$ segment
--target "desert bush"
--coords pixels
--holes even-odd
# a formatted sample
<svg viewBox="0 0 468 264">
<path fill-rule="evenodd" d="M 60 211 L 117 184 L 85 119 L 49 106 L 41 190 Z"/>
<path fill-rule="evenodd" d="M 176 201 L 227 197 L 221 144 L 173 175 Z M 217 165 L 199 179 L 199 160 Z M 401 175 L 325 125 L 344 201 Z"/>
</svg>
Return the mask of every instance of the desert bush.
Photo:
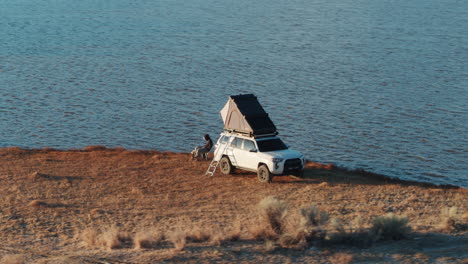
<svg viewBox="0 0 468 264">
<path fill-rule="evenodd" d="M 116 229 L 113 228 L 108 230 L 102 234 L 100 242 L 101 242 L 101 245 L 108 249 L 117 249 L 122 247 L 122 242 L 119 236 L 119 231 Z"/>
<path fill-rule="evenodd" d="M 270 253 L 276 250 L 276 245 L 274 241 L 270 240 L 266 240 L 265 243 L 264 248 L 265 252 Z"/>
<path fill-rule="evenodd" d="M 333 255 L 328 258 L 329 262 L 333 264 L 347 264 L 352 262 L 353 260 L 353 255 L 348 253 L 342 253 L 340 252 Z"/>
<path fill-rule="evenodd" d="M 352 224 L 346 224 L 339 219 L 335 218 L 331 219 L 331 226 L 333 229 L 334 233 L 331 234 L 328 240 L 328 243 L 333 244 L 342 244 L 354 246 L 359 247 L 369 247 L 375 242 L 375 238 L 370 231 L 363 228 L 362 220 L 360 217 L 356 217 Z"/>
<path fill-rule="evenodd" d="M 397 240 L 405 238 L 411 230 L 408 224 L 408 218 L 403 216 L 398 216 L 392 213 L 382 216 L 376 217 L 373 222 L 370 232 L 377 239 L 386 240 L 388 239 Z"/>
<path fill-rule="evenodd" d="M 265 198 L 259 203 L 258 207 L 260 211 L 260 215 L 266 228 L 271 230 L 274 234 L 279 235 L 283 233 L 285 228 L 284 224 L 284 220 L 287 214 L 288 206 L 286 202 L 277 199 L 271 196 Z"/>
<path fill-rule="evenodd" d="M 186 242 L 187 233 L 179 229 L 178 229 L 174 231 L 169 237 L 170 242 L 173 243 L 174 247 L 174 248 L 176 251 L 180 251 L 184 250 L 187 240 Z"/>
<path fill-rule="evenodd" d="M 99 234 L 97 230 L 92 228 L 88 228 L 84 230 L 83 231 L 81 234 L 81 238 L 83 242 L 84 242 L 86 246 L 91 247 L 98 246 L 99 244 Z"/>
<path fill-rule="evenodd" d="M 242 228 L 240 222 L 241 221 L 236 221 L 232 228 L 217 231 L 213 231 L 213 236 L 212 234 L 211 241 L 212 241 L 214 245 L 222 245 L 226 242 L 231 241 L 238 241 L 241 237 Z"/>
<path fill-rule="evenodd" d="M 225 233 L 224 239 L 228 241 L 236 241 L 240 240 L 242 231 L 242 228 L 241 221 L 238 219 L 231 228 L 227 230 L 223 233 Z"/>
<path fill-rule="evenodd" d="M 132 240 L 129 235 L 120 231 L 117 228 L 113 227 L 101 233 L 97 230 L 93 228 L 88 228 L 84 230 L 81 234 L 81 239 L 87 246 L 92 247 L 102 247 L 108 249 L 116 249 L 121 248 L 126 245 L 132 242 Z"/>
<path fill-rule="evenodd" d="M 282 246 L 289 247 L 304 248 L 313 243 L 318 243 L 324 240 L 326 232 L 323 226 L 328 220 L 328 214 L 324 211 L 320 211 L 318 207 L 314 204 L 294 212 L 290 212 L 289 207 L 285 202 L 270 196 L 262 200 L 259 204 L 260 217 L 261 221 L 260 224 L 253 225 L 250 231 L 254 238 L 266 241 L 270 240 L 276 242 Z"/>
<path fill-rule="evenodd" d="M 441 210 L 441 215 L 440 213 L 441 221 L 440 226 L 441 230 L 446 231 L 452 232 L 453 231 L 464 231 L 467 229 L 468 225 L 459 212 L 458 208 L 456 207 L 449 207 L 451 208 L 446 207 Z"/>
<path fill-rule="evenodd" d="M 310 206 L 305 208 L 300 209 L 300 222 L 306 233 L 311 237 L 315 237 L 319 234 L 324 232 L 322 226 L 326 224 L 329 219 L 328 214 L 324 211 L 320 211 L 318 207 L 314 203 Z M 322 239 L 326 234 L 322 234 L 323 235 Z"/>
<path fill-rule="evenodd" d="M 133 239 L 134 248 L 137 249 L 151 249 L 156 247 L 162 243 L 164 241 L 165 237 L 163 233 L 162 232 L 152 231 L 148 231 L 144 230 L 146 231 L 141 231 L 136 233 Z"/>
<path fill-rule="evenodd" d="M 286 232 L 283 233 L 279 239 L 280 244 L 284 246 L 292 246 L 300 248 L 304 248 L 313 243 L 319 243 L 325 239 L 326 232 L 323 226 L 329 220 L 328 214 L 324 211 L 320 211 L 318 207 L 314 204 L 313 204 L 308 207 L 300 209 L 299 212 L 288 215 L 286 222 Z"/>
<path fill-rule="evenodd" d="M 277 239 L 278 235 L 270 228 L 262 222 L 254 224 L 250 227 L 250 233 L 254 239 L 259 240 L 264 240 L 262 241 L 268 240 L 272 240 Z"/>
<path fill-rule="evenodd" d="M 187 241 L 196 243 L 209 241 L 211 239 L 213 231 L 211 230 L 204 230 L 198 227 L 197 227 L 187 232 L 187 233 L 186 237 Z"/>
</svg>

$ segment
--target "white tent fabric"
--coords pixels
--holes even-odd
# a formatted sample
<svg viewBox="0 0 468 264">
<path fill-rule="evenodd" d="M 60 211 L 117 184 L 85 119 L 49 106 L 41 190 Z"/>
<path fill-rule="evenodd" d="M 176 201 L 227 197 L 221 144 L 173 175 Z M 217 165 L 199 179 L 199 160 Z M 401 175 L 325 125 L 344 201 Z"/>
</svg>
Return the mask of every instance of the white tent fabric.
<svg viewBox="0 0 468 264">
<path fill-rule="evenodd" d="M 224 123 L 224 129 L 227 130 L 247 134 L 251 136 L 266 134 L 277 133 L 276 128 L 267 114 L 259 103 L 256 97 L 252 94 L 246 94 L 244 95 L 230 96 L 227 102 L 221 110 L 220 113 Z"/>
<path fill-rule="evenodd" d="M 241 113 L 236 104 L 231 97 L 220 112 L 222 118 L 224 123 L 224 129 L 226 129 L 244 133 L 249 133 L 249 134 L 254 132 L 250 126 L 247 122 L 244 115 Z"/>
<path fill-rule="evenodd" d="M 220 113 L 224 124 L 226 124 L 227 114 L 228 116 L 229 111 L 229 107 L 232 100 L 230 98 L 227 103 L 225 105 L 221 110 Z"/>
</svg>

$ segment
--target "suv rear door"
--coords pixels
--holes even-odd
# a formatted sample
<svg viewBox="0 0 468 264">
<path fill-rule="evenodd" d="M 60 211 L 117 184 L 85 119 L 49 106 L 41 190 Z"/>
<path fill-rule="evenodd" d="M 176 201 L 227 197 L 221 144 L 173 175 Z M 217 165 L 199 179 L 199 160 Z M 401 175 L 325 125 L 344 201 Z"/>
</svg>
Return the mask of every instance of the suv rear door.
<svg viewBox="0 0 468 264">
<path fill-rule="evenodd" d="M 236 162 L 236 166 L 252 170 L 257 170 L 257 163 L 256 152 L 250 152 L 251 149 L 256 149 L 255 144 L 252 140 L 239 138 L 237 137 L 231 142 L 233 156 L 234 156 L 231 160 L 232 163 Z"/>
</svg>

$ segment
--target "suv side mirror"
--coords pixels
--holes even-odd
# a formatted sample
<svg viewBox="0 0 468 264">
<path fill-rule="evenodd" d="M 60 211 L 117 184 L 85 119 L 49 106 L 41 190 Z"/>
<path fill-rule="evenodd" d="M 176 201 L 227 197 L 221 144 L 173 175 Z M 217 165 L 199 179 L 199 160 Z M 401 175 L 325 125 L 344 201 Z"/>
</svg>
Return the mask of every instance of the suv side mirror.
<svg viewBox="0 0 468 264">
<path fill-rule="evenodd" d="M 248 151 L 250 152 L 257 152 L 257 149 L 253 148 Z"/>
</svg>

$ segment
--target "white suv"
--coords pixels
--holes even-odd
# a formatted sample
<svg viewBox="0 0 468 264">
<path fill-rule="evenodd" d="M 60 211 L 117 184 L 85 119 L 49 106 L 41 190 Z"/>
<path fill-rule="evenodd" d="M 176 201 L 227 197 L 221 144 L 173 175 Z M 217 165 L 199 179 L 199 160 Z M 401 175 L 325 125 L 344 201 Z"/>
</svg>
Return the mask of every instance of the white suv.
<svg viewBox="0 0 468 264">
<path fill-rule="evenodd" d="M 231 174 L 234 168 L 257 172 L 259 181 L 264 182 L 271 182 L 274 175 L 294 175 L 302 178 L 305 161 L 304 155 L 296 151 L 290 149 L 283 143 L 279 137 L 275 136 L 262 137 L 258 138 L 250 137 L 235 133 L 225 132 L 222 133 L 215 146 L 214 156 L 214 160 L 219 162 L 221 173 L 226 174 Z"/>
</svg>

